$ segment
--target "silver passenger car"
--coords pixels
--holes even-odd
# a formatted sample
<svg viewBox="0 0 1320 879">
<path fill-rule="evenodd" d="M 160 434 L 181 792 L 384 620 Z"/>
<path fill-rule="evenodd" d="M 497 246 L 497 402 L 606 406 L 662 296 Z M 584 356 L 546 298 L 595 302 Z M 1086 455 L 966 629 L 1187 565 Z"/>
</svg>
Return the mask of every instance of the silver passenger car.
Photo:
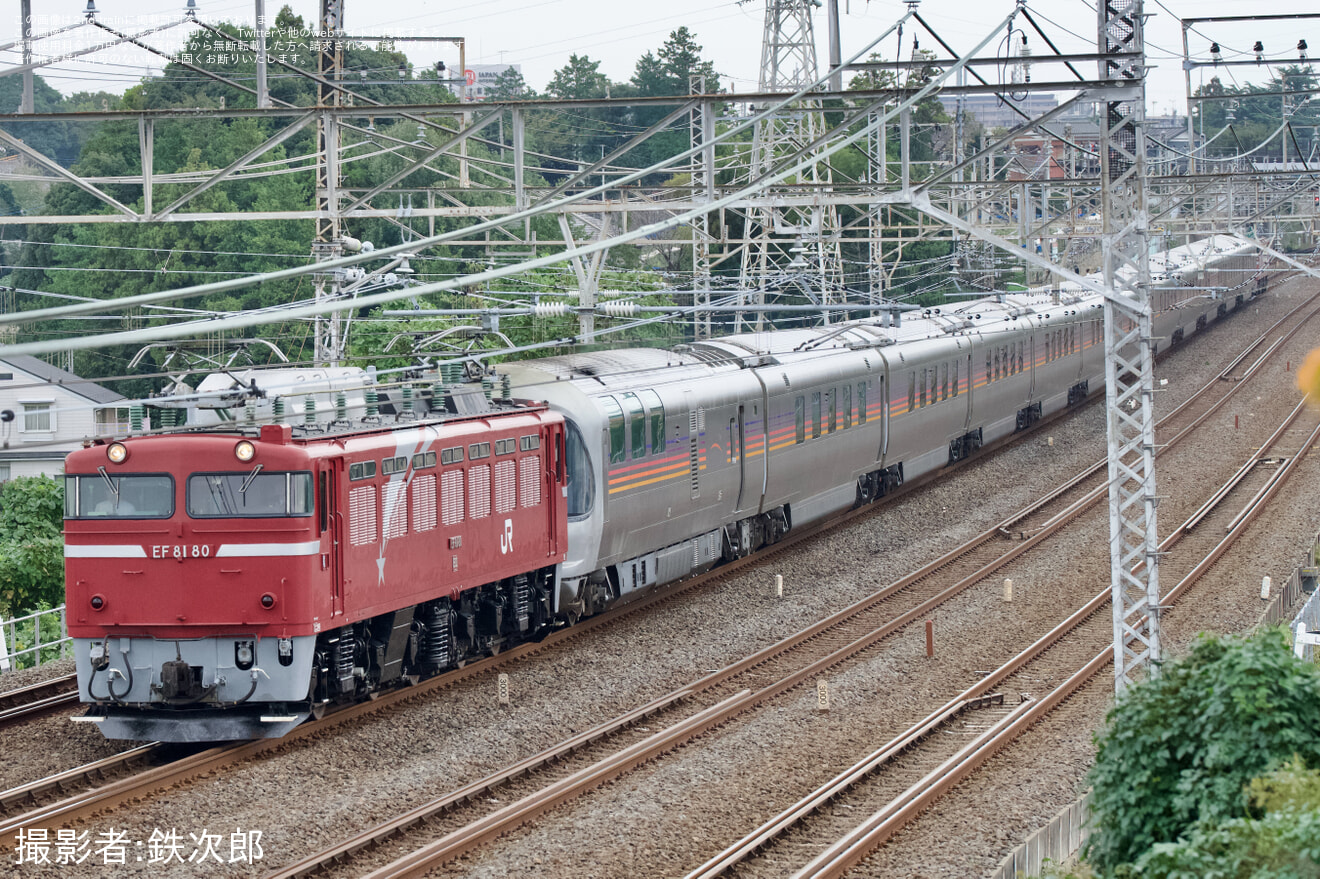
<svg viewBox="0 0 1320 879">
<path fill-rule="evenodd" d="M 1104 381 L 1103 310 L 1101 297 L 1078 286 L 1066 284 L 911 314 L 900 323 L 870 320 L 817 328 L 728 336 L 667 350 L 634 349 L 556 357 L 504 365 L 517 397 L 546 401 L 568 419 L 569 558 L 560 568 L 555 611 L 571 621 L 650 587 L 691 575 L 775 542 L 787 532 L 875 498 L 907 480 L 935 471 L 1098 392 Z M 1154 333 L 1164 346 L 1175 344 L 1258 292 L 1255 250 L 1222 235 L 1152 257 Z"/>
</svg>

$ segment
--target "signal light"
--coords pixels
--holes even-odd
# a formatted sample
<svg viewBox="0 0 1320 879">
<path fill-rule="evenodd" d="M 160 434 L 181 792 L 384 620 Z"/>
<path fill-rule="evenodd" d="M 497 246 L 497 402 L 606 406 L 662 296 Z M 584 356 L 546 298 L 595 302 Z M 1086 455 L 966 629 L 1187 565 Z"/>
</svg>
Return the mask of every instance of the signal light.
<svg viewBox="0 0 1320 879">
<path fill-rule="evenodd" d="M 116 442 L 107 447 L 107 456 L 111 463 L 118 464 L 122 464 L 127 460 L 128 454 L 127 448 L 123 443 Z"/>
<path fill-rule="evenodd" d="M 270 593 L 266 593 L 261 596 L 260 602 L 263 608 L 270 609 L 275 605 L 275 597 Z"/>
<path fill-rule="evenodd" d="M 255 456 L 255 446 L 249 441 L 245 440 L 238 443 L 235 447 L 235 456 L 241 462 L 247 462 L 252 460 Z"/>
</svg>

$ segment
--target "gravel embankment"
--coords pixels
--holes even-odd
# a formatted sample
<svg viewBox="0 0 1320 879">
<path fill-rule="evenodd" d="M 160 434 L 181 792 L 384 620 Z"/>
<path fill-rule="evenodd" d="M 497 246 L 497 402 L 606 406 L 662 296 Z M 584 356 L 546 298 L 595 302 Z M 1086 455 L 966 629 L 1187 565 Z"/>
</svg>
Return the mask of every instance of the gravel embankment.
<svg viewBox="0 0 1320 879">
<path fill-rule="evenodd" d="M 90 824 L 92 836 L 112 828 L 144 843 L 154 830 L 177 830 L 192 853 L 190 834 L 224 833 L 224 856 L 234 829 L 262 831 L 263 861 L 256 865 L 138 864 L 133 850 L 114 875 L 257 875 L 541 749 L 773 642 L 888 583 L 1012 512 L 1104 454 L 1104 407 L 1096 405 L 848 526 L 670 606 L 623 622 L 585 643 L 510 667 L 515 704 L 504 710 L 495 705 L 494 679 L 471 682 L 430 701 L 375 717 L 340 735 L 306 743 Z M 1108 583 L 1107 522 L 1099 509 L 1092 529 L 1060 539 L 1052 552 L 1015 565 L 1015 602 L 1002 604 L 996 581 L 936 613 L 937 658 L 924 656 L 924 634 L 914 628 L 831 677 L 833 711 L 816 713 L 814 691 L 790 694 L 761 712 L 583 799 L 456 866 L 451 875 L 674 876 L 693 868 L 729 842 L 898 732 L 1005 659 Z M 1108 680 L 1098 681 L 880 853 L 869 875 L 967 876 L 984 874 L 1013 846 L 1077 795 L 1109 697 Z M 1282 582 L 1318 523 L 1307 502 L 1320 486 L 1314 462 L 1309 462 L 1246 542 L 1166 618 L 1166 643 L 1177 650 L 1198 630 L 1237 631 L 1254 624 L 1261 573 Z M 1160 459 L 1161 531 L 1184 519 L 1246 456 L 1297 397 L 1281 369 L 1252 399 L 1235 403 L 1198 437 Z M 1157 371 L 1170 382 L 1156 404 L 1166 412 L 1229 361 L 1235 352 L 1298 301 L 1295 281 L 1172 356 Z M 50 719 L 0 734 L 7 759 L 0 785 L 7 787 L 111 752 L 94 729 Z M 17 867 L 17 875 L 103 875 L 96 852 L 82 867 Z M 774 574 L 785 575 L 785 598 L 774 598 Z"/>
</svg>

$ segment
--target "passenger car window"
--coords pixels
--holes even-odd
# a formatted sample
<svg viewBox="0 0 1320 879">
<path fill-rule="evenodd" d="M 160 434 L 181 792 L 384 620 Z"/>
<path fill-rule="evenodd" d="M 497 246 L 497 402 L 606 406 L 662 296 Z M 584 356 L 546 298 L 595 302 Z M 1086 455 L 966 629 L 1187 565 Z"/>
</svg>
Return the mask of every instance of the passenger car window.
<svg viewBox="0 0 1320 879">
<path fill-rule="evenodd" d="M 610 463 L 618 463 L 625 460 L 625 431 L 623 411 L 615 399 L 607 396 L 600 399 L 608 419 L 610 448 Z"/>
<path fill-rule="evenodd" d="M 652 390 L 642 390 L 640 395 L 648 410 L 650 429 L 651 450 L 652 454 L 662 454 L 665 449 L 665 436 L 664 432 L 665 414 L 664 407 L 657 393 Z"/>
<path fill-rule="evenodd" d="M 636 394 L 628 393 L 623 395 L 624 406 L 627 407 L 628 429 L 632 458 L 639 458 L 646 455 L 646 430 L 647 424 L 642 403 Z"/>
</svg>

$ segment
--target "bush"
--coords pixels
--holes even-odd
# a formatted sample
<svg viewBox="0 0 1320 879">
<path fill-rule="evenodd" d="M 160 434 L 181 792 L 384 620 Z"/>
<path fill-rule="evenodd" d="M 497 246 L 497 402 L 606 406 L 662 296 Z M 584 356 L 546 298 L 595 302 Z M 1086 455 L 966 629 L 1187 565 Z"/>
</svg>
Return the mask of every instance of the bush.
<svg viewBox="0 0 1320 879">
<path fill-rule="evenodd" d="M 12 655 L 35 646 L 36 640 L 37 625 L 40 625 L 40 640 L 42 645 L 37 651 L 20 656 L 13 656 L 12 663 L 13 668 L 18 669 L 28 668 L 60 658 L 61 647 L 57 642 L 63 635 L 58 613 L 45 613 L 33 620 L 26 620 L 10 628 L 6 626 L 5 635 L 8 652 Z M 52 609 L 48 603 L 42 602 L 34 611 L 47 611 Z"/>
<path fill-rule="evenodd" d="M 47 476 L 17 477 L 0 484 L 0 534 L 8 540 L 21 540 L 27 537 L 60 537 L 63 529 L 63 482 Z"/>
<path fill-rule="evenodd" d="M 1159 676 L 1128 689 L 1107 718 L 1107 729 L 1098 742 L 1097 762 L 1090 773 L 1094 832 L 1088 844 L 1089 861 L 1105 875 L 1124 874 L 1153 846 L 1173 842 L 1200 822 L 1207 829 L 1244 816 L 1261 817 L 1248 797 L 1248 783 L 1297 754 L 1310 765 L 1320 765 L 1320 670 L 1293 657 L 1283 629 L 1267 629 L 1247 639 L 1201 637 L 1186 658 L 1163 666 Z M 1202 875 L 1174 872 L 1166 875 Z"/>
<path fill-rule="evenodd" d="M 56 606 L 64 602 L 63 525 L 63 484 L 49 476 L 15 478 L 0 486 L 0 613 L 12 617 L 30 612 L 45 603 L 46 608 Z"/>
<path fill-rule="evenodd" d="M 0 542 L 0 613 L 9 618 L 24 615 L 42 606 L 49 607 L 57 606 L 64 603 L 64 547 L 62 538 L 36 538 L 23 543 L 11 541 Z"/>
<path fill-rule="evenodd" d="M 1320 773 L 1308 771 L 1299 759 L 1249 784 L 1252 808 L 1264 810 L 1263 818 L 1240 817 L 1217 823 L 1202 821 L 1177 842 L 1154 845 L 1135 865 L 1136 872 L 1145 879 L 1180 879 L 1184 877 L 1270 877 L 1274 879 L 1312 879 L 1320 875 Z"/>
</svg>

